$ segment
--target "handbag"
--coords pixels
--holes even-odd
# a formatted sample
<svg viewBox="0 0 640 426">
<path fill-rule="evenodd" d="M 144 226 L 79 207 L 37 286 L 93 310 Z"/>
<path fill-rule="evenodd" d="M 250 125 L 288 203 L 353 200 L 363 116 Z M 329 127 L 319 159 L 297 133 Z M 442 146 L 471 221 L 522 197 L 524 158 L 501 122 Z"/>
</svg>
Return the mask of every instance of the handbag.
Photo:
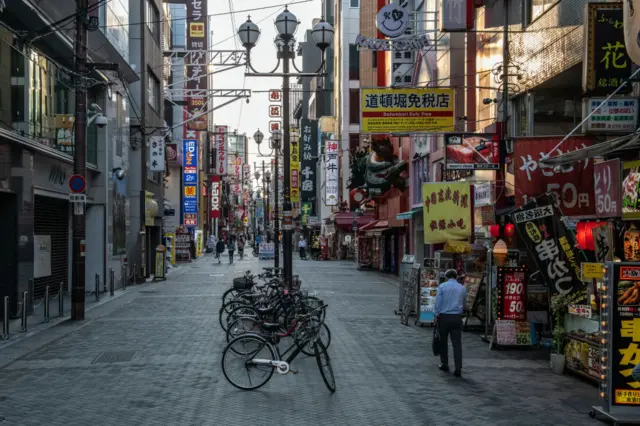
<svg viewBox="0 0 640 426">
<path fill-rule="evenodd" d="M 434 332 L 433 336 L 432 345 L 433 355 L 435 356 L 439 356 L 440 354 L 440 337 L 438 325 L 436 325 L 438 324 L 434 325 Z"/>
</svg>

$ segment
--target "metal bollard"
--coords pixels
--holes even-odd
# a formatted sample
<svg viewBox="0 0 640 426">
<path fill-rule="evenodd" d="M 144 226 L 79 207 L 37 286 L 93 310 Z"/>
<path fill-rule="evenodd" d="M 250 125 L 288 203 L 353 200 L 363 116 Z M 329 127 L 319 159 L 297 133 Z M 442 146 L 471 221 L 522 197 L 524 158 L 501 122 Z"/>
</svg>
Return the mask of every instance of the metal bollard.
<svg viewBox="0 0 640 426">
<path fill-rule="evenodd" d="M 126 289 L 127 285 L 128 277 L 128 267 L 127 265 L 123 265 L 121 274 L 122 286 L 123 289 Z"/>
<path fill-rule="evenodd" d="M 4 307 L 3 322 L 3 327 L 1 339 L 5 340 L 9 338 L 9 296 L 5 296 L 4 299 L 4 304 L 3 309 Z"/>
<path fill-rule="evenodd" d="M 133 267 L 133 274 L 132 272 L 133 278 L 133 284 L 137 284 L 137 272 L 138 272 L 137 268 L 137 264 L 134 264 Z"/>
<path fill-rule="evenodd" d="M 110 268 L 109 271 L 109 280 L 110 292 L 110 296 L 114 296 L 115 292 L 115 272 L 113 268 Z"/>
<path fill-rule="evenodd" d="M 99 302 L 100 298 L 100 278 L 99 274 L 96 273 L 95 276 L 95 301 L 98 302 Z"/>
<path fill-rule="evenodd" d="M 60 284 L 58 298 L 59 304 L 58 302 L 59 314 L 58 316 L 60 317 L 64 316 L 64 282 L 61 282 Z"/>
<path fill-rule="evenodd" d="M 26 307 L 27 307 L 28 291 L 24 291 L 22 296 L 21 327 L 21 331 L 23 332 L 27 332 L 28 328 L 27 319 L 27 311 Z"/>
<path fill-rule="evenodd" d="M 44 304 L 44 323 L 48 323 L 50 319 L 49 307 L 50 308 L 49 304 L 50 300 L 50 287 L 46 285 L 45 289 Z"/>
</svg>

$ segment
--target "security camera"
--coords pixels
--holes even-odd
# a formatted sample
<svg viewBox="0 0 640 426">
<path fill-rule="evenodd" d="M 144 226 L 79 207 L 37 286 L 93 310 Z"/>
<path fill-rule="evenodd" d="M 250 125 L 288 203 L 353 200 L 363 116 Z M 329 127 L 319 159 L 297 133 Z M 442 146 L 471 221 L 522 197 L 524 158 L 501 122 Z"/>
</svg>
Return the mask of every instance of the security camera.
<svg viewBox="0 0 640 426">
<path fill-rule="evenodd" d="M 101 107 L 97 104 L 96 103 L 92 103 L 91 105 L 90 103 L 90 108 L 96 111 L 100 112 L 102 111 Z"/>
<path fill-rule="evenodd" d="M 125 171 L 121 168 L 118 168 L 114 169 L 114 174 L 117 179 L 120 180 L 124 179 L 125 175 L 126 175 Z"/>
<path fill-rule="evenodd" d="M 97 127 L 102 128 L 103 128 L 108 124 L 108 120 L 107 119 L 104 115 L 100 114 L 100 115 L 96 117 L 96 123 Z"/>
</svg>

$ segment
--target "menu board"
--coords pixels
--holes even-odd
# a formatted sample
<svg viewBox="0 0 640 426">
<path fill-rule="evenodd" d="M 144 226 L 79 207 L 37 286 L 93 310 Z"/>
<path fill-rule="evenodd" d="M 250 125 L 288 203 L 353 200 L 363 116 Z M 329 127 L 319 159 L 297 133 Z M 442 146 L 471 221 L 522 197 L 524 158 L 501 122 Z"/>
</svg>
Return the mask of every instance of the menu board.
<svg viewBox="0 0 640 426">
<path fill-rule="evenodd" d="M 524 321 L 526 318 L 526 295 L 527 291 L 526 287 L 527 275 L 527 271 L 525 267 L 518 267 L 514 268 L 508 267 L 498 267 L 497 284 L 498 293 L 497 297 L 498 319 L 507 320 Z"/>
<path fill-rule="evenodd" d="M 188 262 L 191 258 L 191 237 L 187 230 L 181 231 L 180 229 L 176 231 L 175 238 L 175 262 Z"/>
<path fill-rule="evenodd" d="M 611 347 L 611 365 L 610 369 L 613 398 L 612 405 L 635 406 L 640 406 L 640 382 L 632 377 L 631 373 L 635 365 L 640 364 L 640 263 L 631 265 L 627 264 L 613 263 L 613 274 L 611 286 L 614 304 L 613 303 L 612 321 L 610 325 Z"/>
<path fill-rule="evenodd" d="M 505 320 L 496 320 L 495 325 L 495 340 L 498 345 L 532 345 L 536 343 L 535 329 L 532 323 L 523 321 Z"/>
<path fill-rule="evenodd" d="M 439 285 L 438 270 L 434 268 L 423 268 L 422 271 L 420 281 L 420 307 L 419 322 L 434 322 L 435 318 L 435 306 L 437 293 L 437 289 Z"/>
<path fill-rule="evenodd" d="M 566 364 L 569 369 L 580 372 L 595 378 L 600 379 L 602 372 L 600 357 L 601 357 L 601 349 L 597 342 L 589 342 L 569 336 L 568 342 L 565 348 L 565 354 Z"/>
<path fill-rule="evenodd" d="M 467 292 L 467 296 L 464 303 L 464 310 L 468 312 L 472 311 L 478 292 L 480 286 L 482 281 L 482 277 L 478 275 L 472 274 L 467 274 L 464 278 L 463 284 Z"/>
</svg>

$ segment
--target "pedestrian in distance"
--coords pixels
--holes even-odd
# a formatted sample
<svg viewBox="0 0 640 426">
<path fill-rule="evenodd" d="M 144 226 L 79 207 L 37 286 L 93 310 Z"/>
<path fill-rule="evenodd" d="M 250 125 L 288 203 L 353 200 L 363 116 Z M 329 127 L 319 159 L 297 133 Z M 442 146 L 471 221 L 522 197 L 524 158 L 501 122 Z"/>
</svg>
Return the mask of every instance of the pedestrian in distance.
<svg viewBox="0 0 640 426">
<path fill-rule="evenodd" d="M 229 243 L 227 247 L 229 255 L 229 263 L 232 264 L 233 264 L 233 257 L 236 247 L 235 239 L 231 238 L 230 237 Z"/>
<path fill-rule="evenodd" d="M 221 256 L 225 249 L 225 244 L 223 239 L 221 238 L 217 241 L 216 246 L 216 257 L 218 260 L 219 265 L 221 262 Z"/>
<path fill-rule="evenodd" d="M 440 338 L 440 351 L 441 363 L 438 368 L 443 371 L 449 371 L 448 357 L 448 338 L 450 334 L 454 352 L 454 358 L 455 366 L 454 375 L 461 378 L 462 358 L 462 320 L 463 306 L 467 293 L 465 287 L 457 281 L 458 274 L 455 269 L 450 269 L 445 272 L 445 277 L 447 281 L 439 285 L 437 292 L 435 308 L 436 321 L 435 325 L 438 329 Z"/>
<path fill-rule="evenodd" d="M 239 255 L 241 260 L 243 259 L 244 249 L 244 245 L 245 245 L 244 241 L 244 237 L 241 236 L 238 240 L 237 246 Z"/>
<path fill-rule="evenodd" d="M 306 260 L 306 250 L 307 244 L 305 239 L 304 238 L 301 234 L 298 244 L 300 255 L 301 260 Z"/>
</svg>

